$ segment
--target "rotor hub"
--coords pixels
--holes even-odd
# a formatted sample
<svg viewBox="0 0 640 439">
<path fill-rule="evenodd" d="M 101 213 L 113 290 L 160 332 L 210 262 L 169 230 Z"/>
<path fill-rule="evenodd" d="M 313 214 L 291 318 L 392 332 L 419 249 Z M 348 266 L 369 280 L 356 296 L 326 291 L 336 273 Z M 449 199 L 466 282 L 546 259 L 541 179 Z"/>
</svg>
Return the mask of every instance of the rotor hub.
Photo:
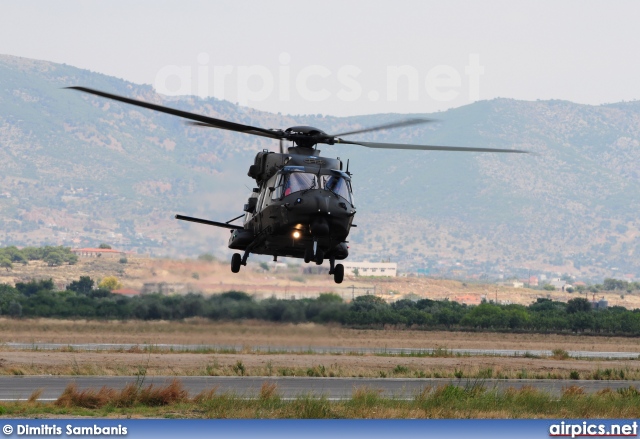
<svg viewBox="0 0 640 439">
<path fill-rule="evenodd" d="M 291 127 L 285 130 L 285 137 L 286 139 L 294 142 L 298 147 L 305 148 L 312 148 L 319 143 L 324 143 L 333 144 L 333 137 L 321 130 L 317 128 L 309 126 L 294 126 L 296 127 Z"/>
</svg>

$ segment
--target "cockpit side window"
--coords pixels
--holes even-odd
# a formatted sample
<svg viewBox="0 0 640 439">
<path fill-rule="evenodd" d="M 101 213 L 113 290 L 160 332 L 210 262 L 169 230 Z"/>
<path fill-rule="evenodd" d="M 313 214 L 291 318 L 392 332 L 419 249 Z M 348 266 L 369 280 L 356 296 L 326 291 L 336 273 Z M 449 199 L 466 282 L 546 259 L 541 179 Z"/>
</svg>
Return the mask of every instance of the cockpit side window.
<svg viewBox="0 0 640 439">
<path fill-rule="evenodd" d="M 283 174 L 278 174 L 274 183 L 274 189 L 271 194 L 271 199 L 274 200 L 279 199 L 282 197 L 283 191 L 283 183 L 285 179 L 286 176 L 282 175 Z"/>
<path fill-rule="evenodd" d="M 326 182 L 325 189 L 329 190 L 335 193 L 345 199 L 351 202 L 350 189 L 348 183 L 344 178 L 337 176 L 331 176 Z"/>
</svg>

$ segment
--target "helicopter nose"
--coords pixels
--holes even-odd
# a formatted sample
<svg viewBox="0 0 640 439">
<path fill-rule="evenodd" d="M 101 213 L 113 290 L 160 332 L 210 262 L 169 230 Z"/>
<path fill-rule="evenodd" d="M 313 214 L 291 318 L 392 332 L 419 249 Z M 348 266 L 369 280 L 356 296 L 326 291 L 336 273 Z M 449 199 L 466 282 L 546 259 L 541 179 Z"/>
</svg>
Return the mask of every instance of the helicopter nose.
<svg viewBox="0 0 640 439">
<path fill-rule="evenodd" d="M 313 194 L 313 205 L 315 205 L 318 216 L 311 221 L 310 228 L 311 234 L 314 236 L 325 236 L 329 235 L 330 231 L 329 223 L 324 215 L 329 214 L 330 210 L 329 203 L 330 199 L 327 195 L 320 191 Z"/>
<path fill-rule="evenodd" d="M 324 214 L 329 213 L 330 215 L 330 203 L 331 199 L 329 195 L 324 193 L 323 191 L 319 191 L 313 195 L 313 200 L 316 207 L 318 213 Z"/>
</svg>

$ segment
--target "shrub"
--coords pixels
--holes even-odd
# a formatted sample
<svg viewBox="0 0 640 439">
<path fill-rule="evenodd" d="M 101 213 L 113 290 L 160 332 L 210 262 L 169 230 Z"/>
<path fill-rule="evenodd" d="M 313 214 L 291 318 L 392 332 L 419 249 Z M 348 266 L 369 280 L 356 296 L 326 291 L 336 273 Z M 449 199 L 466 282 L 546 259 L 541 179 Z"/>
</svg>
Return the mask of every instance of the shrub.
<svg viewBox="0 0 640 439">
<path fill-rule="evenodd" d="M 396 374 L 405 374 L 409 372 L 409 368 L 405 366 L 399 365 L 398 365 L 393 369 L 393 373 Z"/>
<path fill-rule="evenodd" d="M 552 351 L 552 358 L 558 360 L 565 360 L 570 358 L 570 357 L 569 353 L 565 350 L 563 349 L 557 348 Z"/>
<path fill-rule="evenodd" d="M 98 288 L 108 290 L 110 291 L 122 288 L 122 284 L 119 281 L 117 277 L 113 276 L 107 276 L 98 284 Z"/>
<path fill-rule="evenodd" d="M 216 260 L 216 259 L 213 255 L 209 253 L 205 253 L 198 256 L 198 260 L 204 261 L 207 262 L 212 262 Z"/>
<path fill-rule="evenodd" d="M 238 360 L 236 364 L 233 367 L 232 365 L 232 369 L 236 374 L 244 376 L 246 371 L 245 366 L 242 362 L 243 361 Z"/>
</svg>

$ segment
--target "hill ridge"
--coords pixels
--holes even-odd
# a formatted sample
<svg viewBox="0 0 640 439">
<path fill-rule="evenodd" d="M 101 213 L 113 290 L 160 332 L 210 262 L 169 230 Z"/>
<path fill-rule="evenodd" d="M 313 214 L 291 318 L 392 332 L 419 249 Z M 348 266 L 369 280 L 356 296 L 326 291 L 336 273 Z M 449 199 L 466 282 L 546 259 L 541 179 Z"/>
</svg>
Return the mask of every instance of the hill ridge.
<svg viewBox="0 0 640 439">
<path fill-rule="evenodd" d="M 528 149 L 538 154 L 521 157 L 509 155 L 381 151 L 341 145 L 323 146 L 323 154 L 349 160 L 354 179 L 358 227 L 350 237 L 351 257 L 356 260 L 395 259 L 403 270 L 470 276 L 521 276 L 530 269 L 542 273 L 570 273 L 587 278 L 640 276 L 640 229 L 636 219 L 640 201 L 640 101 L 593 106 L 557 100 L 526 101 L 498 97 L 427 116 L 439 119 L 438 123 L 358 136 L 361 140 Z M 65 86 L 79 85 L 148 100 L 241 123 L 276 128 L 311 124 L 331 133 L 407 117 L 407 115 L 380 114 L 345 117 L 271 114 L 221 100 L 192 97 L 167 98 L 157 94 L 151 87 L 52 62 L 0 55 L 0 158 L 4 167 L 0 196 L 0 244 L 90 246 L 104 241 L 149 254 L 183 256 L 206 252 L 227 256 L 225 232 L 197 225 L 178 224 L 172 217 L 177 212 L 221 220 L 237 216 L 252 180 L 245 176 L 254 154 L 264 148 L 277 149 L 277 142 L 219 130 L 190 128 L 177 118 L 61 89 Z"/>
</svg>

